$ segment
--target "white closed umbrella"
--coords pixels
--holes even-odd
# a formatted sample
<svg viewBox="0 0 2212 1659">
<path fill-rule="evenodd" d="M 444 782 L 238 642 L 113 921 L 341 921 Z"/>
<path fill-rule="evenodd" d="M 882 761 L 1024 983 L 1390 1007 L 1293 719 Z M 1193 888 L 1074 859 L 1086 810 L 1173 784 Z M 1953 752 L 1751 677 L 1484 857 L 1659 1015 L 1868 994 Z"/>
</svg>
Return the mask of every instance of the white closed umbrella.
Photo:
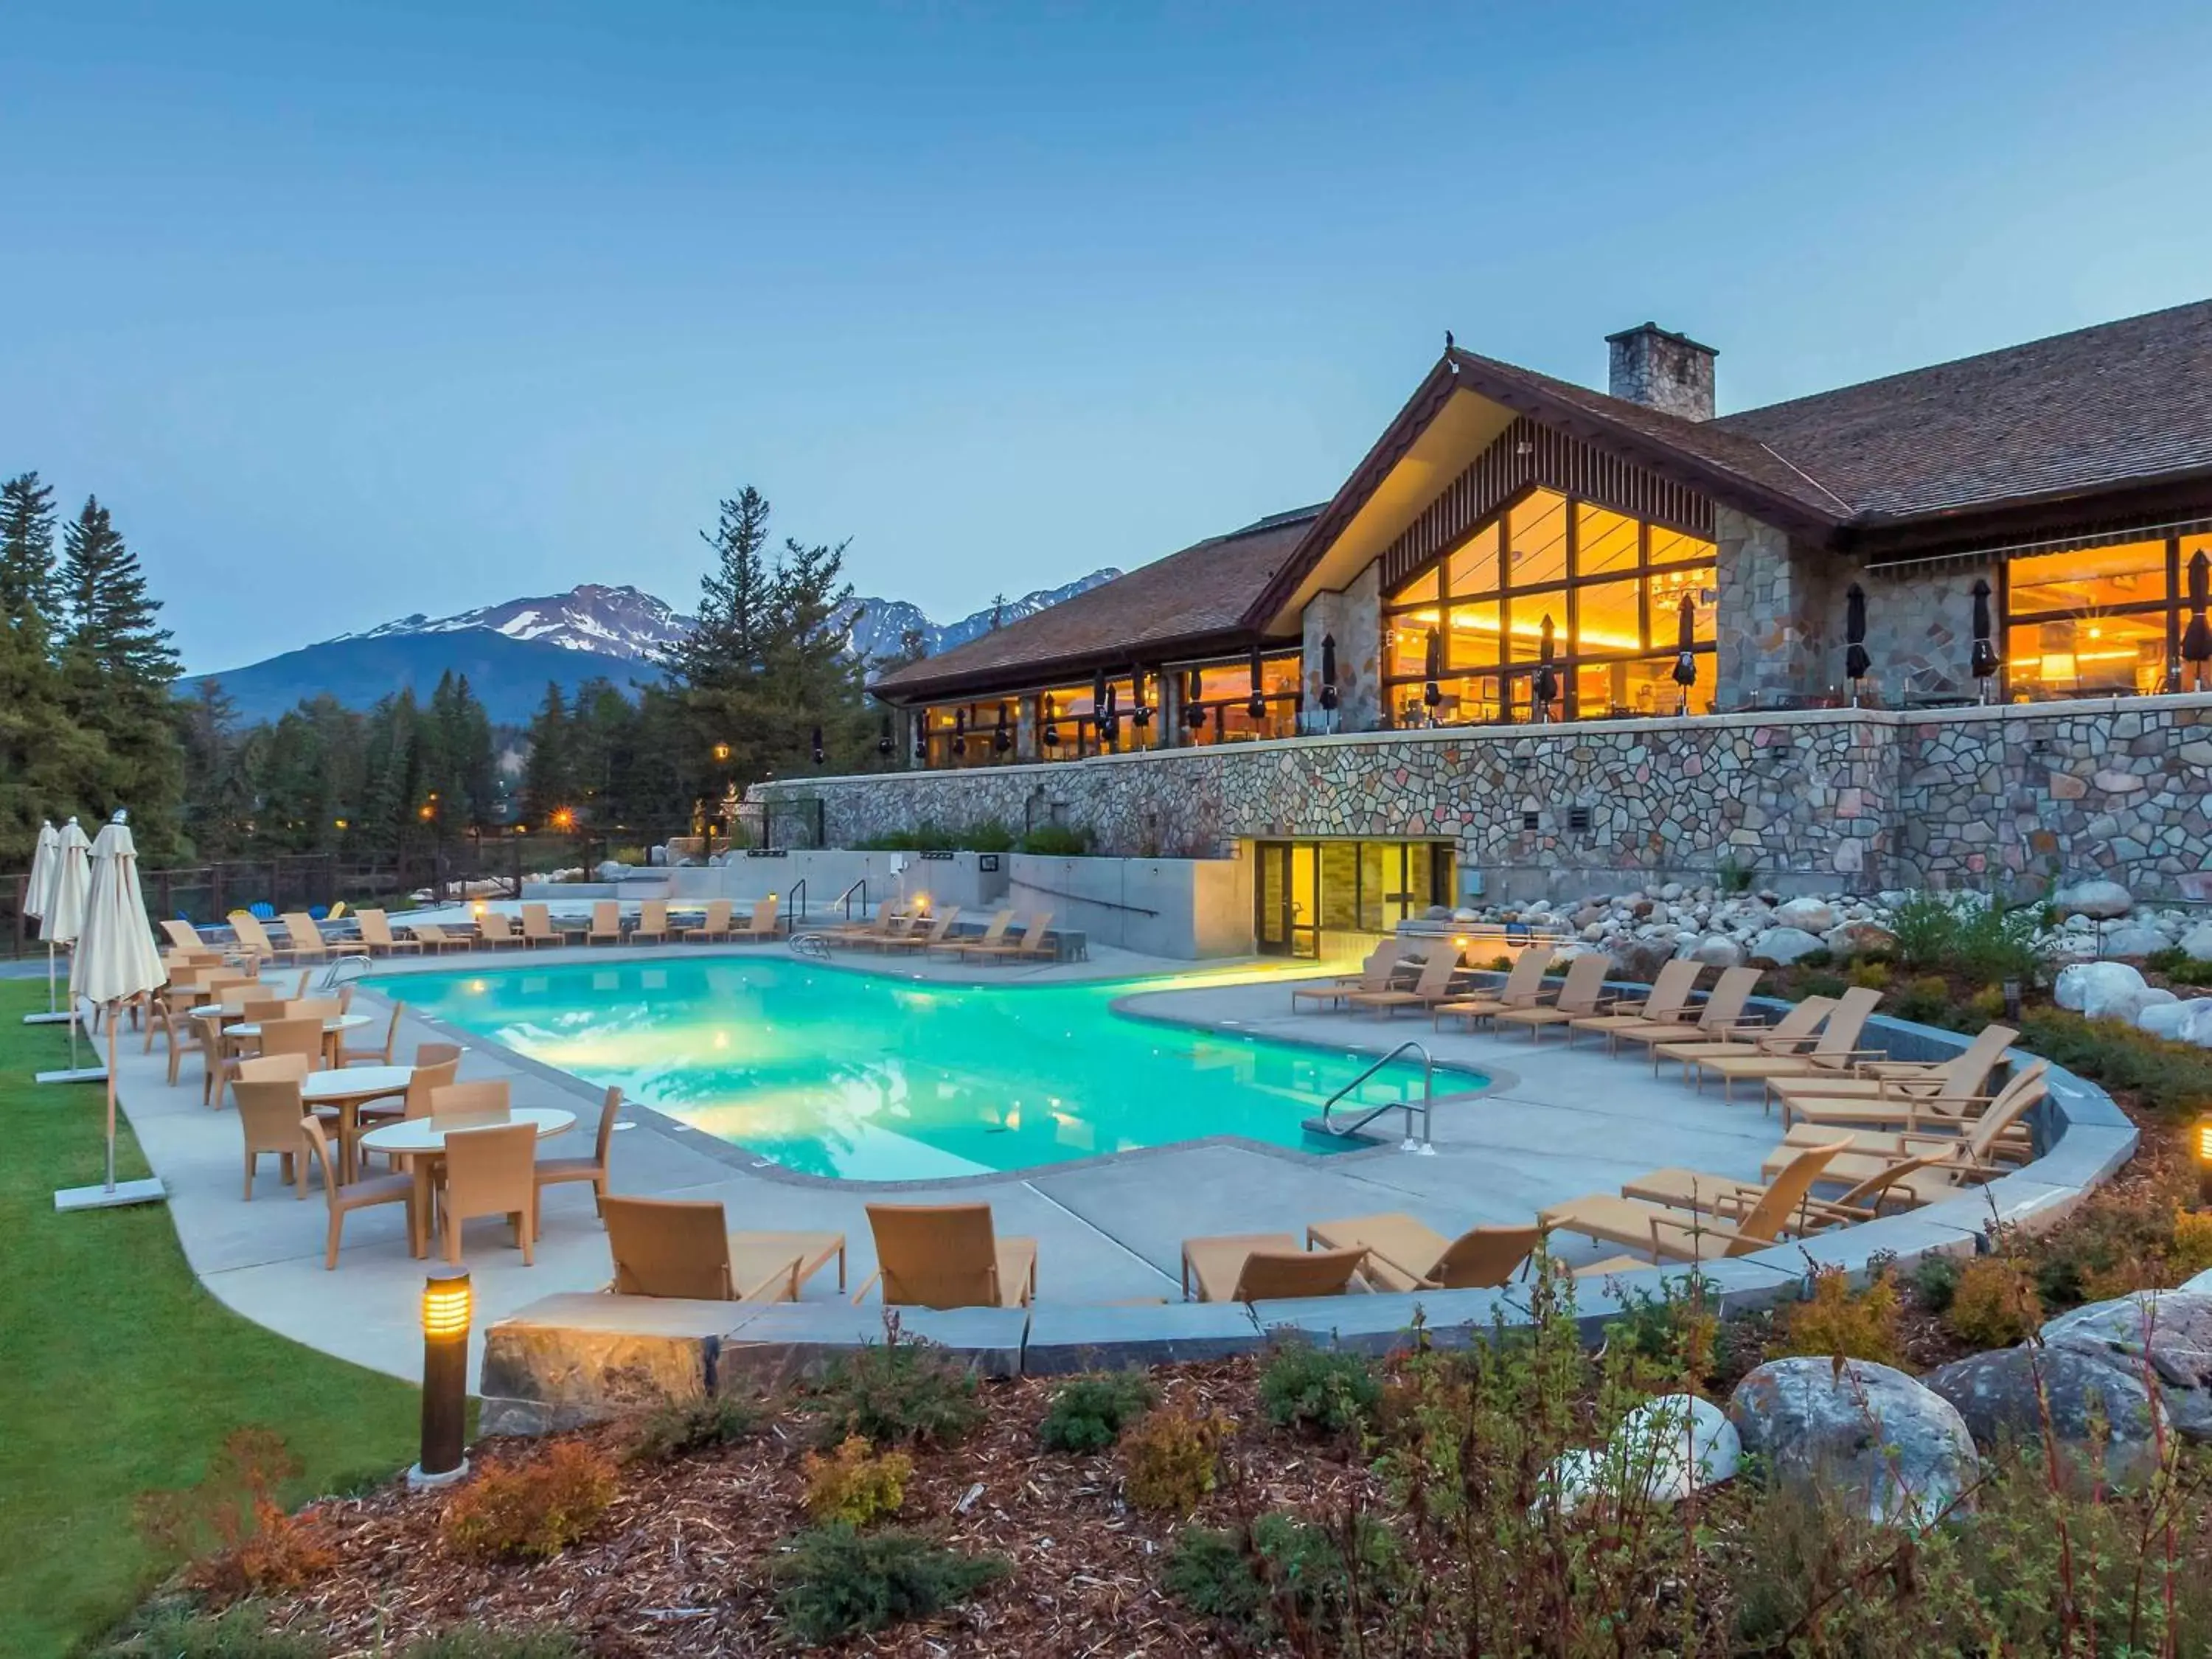
<svg viewBox="0 0 2212 1659">
<path fill-rule="evenodd" d="M 37 838 L 33 862 L 26 884 L 22 908 L 26 916 L 34 920 L 43 919 L 49 905 L 59 849 L 59 834 L 49 819 L 45 821 Z M 35 1014 L 24 1016 L 25 1024 L 51 1023 L 67 1017 L 58 1011 L 54 950 L 49 942 L 49 1009 L 45 1015 Z"/>
<path fill-rule="evenodd" d="M 74 816 L 58 831 L 52 874 L 44 900 L 40 934 L 49 945 L 51 971 L 52 947 L 58 945 L 74 950 L 84 918 L 90 876 L 88 857 L 90 844 Z M 69 1011 L 71 1038 L 71 1066 L 67 1072 L 39 1073 L 38 1081 L 91 1080 L 76 1064 L 76 1022 L 74 1004 Z"/>
<path fill-rule="evenodd" d="M 167 973 L 154 940 L 139 882 L 134 840 L 119 811 L 91 845 L 88 884 L 80 929 L 71 958 L 70 987 L 73 1005 L 81 998 L 103 1008 L 108 1048 L 106 1073 L 106 1176 L 104 1186 L 57 1192 L 57 1208 L 104 1206 L 161 1198 L 164 1194 L 158 1178 L 117 1185 L 114 1173 L 116 1126 L 116 1035 L 124 1003 L 156 990 L 167 981 Z"/>
</svg>

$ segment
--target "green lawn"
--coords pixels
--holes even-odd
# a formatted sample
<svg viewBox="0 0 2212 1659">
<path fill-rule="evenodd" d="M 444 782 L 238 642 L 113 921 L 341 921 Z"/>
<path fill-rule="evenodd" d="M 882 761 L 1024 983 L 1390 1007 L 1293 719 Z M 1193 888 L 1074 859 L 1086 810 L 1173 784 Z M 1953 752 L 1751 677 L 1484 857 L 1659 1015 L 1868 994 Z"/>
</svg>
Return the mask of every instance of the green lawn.
<svg viewBox="0 0 2212 1659">
<path fill-rule="evenodd" d="M 44 982 L 0 981 L 0 1655 L 25 1659 L 64 1655 L 125 1613 L 160 1570 L 133 1528 L 131 1507 L 139 1492 L 192 1484 L 226 1433 L 246 1425 L 279 1431 L 307 1468 L 299 1498 L 365 1471 L 395 1469 L 411 1460 L 417 1428 L 417 1395 L 411 1387 L 295 1345 L 230 1312 L 199 1286 L 185 1263 L 165 1206 L 57 1215 L 52 1191 L 101 1178 L 101 1092 L 96 1085 L 34 1085 L 33 1071 L 66 1064 L 67 1040 L 60 1027 L 23 1027 L 19 1016 L 45 1005 Z M 126 1127 L 118 1152 L 118 1177 L 147 1172 Z"/>
</svg>

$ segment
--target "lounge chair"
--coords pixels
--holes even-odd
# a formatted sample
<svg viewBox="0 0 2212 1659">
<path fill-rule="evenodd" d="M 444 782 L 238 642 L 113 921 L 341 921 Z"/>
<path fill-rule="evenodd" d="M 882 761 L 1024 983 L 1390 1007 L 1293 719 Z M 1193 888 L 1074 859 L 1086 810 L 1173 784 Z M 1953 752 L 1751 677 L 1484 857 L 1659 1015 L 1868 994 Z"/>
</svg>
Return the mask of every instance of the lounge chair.
<svg viewBox="0 0 2212 1659">
<path fill-rule="evenodd" d="M 1386 1018 L 1395 1018 L 1397 1010 L 1434 1011 L 1450 999 L 1450 981 L 1460 967 L 1457 950 L 1447 942 L 1437 942 L 1409 988 L 1349 993 L 1345 1002 L 1348 1011 L 1367 1010 L 1379 1012 Z"/>
<path fill-rule="evenodd" d="M 409 924 L 409 931 L 420 945 L 434 953 L 441 952 L 447 950 L 469 950 L 473 941 L 467 938 L 449 933 L 439 924 L 424 921 Z"/>
<path fill-rule="evenodd" d="M 665 943 L 669 936 L 668 906 L 665 900 L 650 900 L 642 902 L 638 920 L 629 934 L 629 942 L 634 945 L 646 942 Z"/>
<path fill-rule="evenodd" d="M 512 919 L 503 912 L 486 908 L 476 918 L 477 943 L 493 948 L 509 946 L 524 947 L 527 943 Z"/>
<path fill-rule="evenodd" d="M 960 907 L 948 906 L 938 912 L 927 929 L 884 937 L 873 941 L 879 951 L 886 952 L 901 950 L 927 951 L 944 943 L 960 914 Z"/>
<path fill-rule="evenodd" d="M 179 918 L 161 920 L 159 926 L 173 947 L 179 950 L 195 951 L 210 949 L 188 921 Z"/>
<path fill-rule="evenodd" d="M 895 932 L 904 927 L 911 914 L 904 908 L 885 904 L 878 907 L 872 916 L 811 930 L 830 945 L 841 947 L 890 936 Z"/>
<path fill-rule="evenodd" d="M 1720 1029 L 1711 1036 L 1652 1045 L 1651 1053 L 1655 1074 L 1662 1060 L 1675 1060 L 1686 1069 L 1697 1060 L 1706 1057 L 1737 1055 L 1756 1051 L 1756 1045 L 1764 1040 L 1787 1041 L 1814 1038 L 1836 1004 L 1833 999 L 1810 995 L 1785 1010 L 1780 1018 L 1771 1024 L 1752 1020 Z"/>
<path fill-rule="evenodd" d="M 846 1240 L 841 1232 L 729 1231 L 723 1205 L 718 1201 L 608 1196 L 603 1208 L 614 1272 L 609 1289 L 617 1294 L 750 1302 L 796 1301 L 805 1281 L 834 1258 L 837 1264 L 839 1290 L 844 1289 Z"/>
<path fill-rule="evenodd" d="M 1056 959 L 1058 949 L 1049 933 L 1054 913 L 1048 910 L 1034 914 L 1017 939 L 1002 938 L 995 944 L 979 943 L 962 948 L 958 953 L 963 959 L 971 956 L 989 961 L 1016 962 L 1024 960 Z"/>
<path fill-rule="evenodd" d="M 1802 1122 L 1790 1128 L 1767 1163 L 1771 1167 L 1784 1161 L 1797 1147 L 1843 1137 L 1848 1148 L 1832 1165 L 1830 1180 L 1866 1179 L 1881 1164 L 1932 1152 L 1942 1155 L 1937 1176 L 1913 1183 L 1911 1191 L 1923 1202 L 1946 1196 L 1969 1180 L 1985 1180 L 2002 1172 L 2000 1156 L 2018 1156 L 2028 1151 L 2024 1119 L 2047 1095 L 2047 1062 L 2039 1060 L 2021 1069 L 1976 1115 L 1954 1117 L 1930 1111 L 1919 1127 L 1896 1132 L 1849 1132 L 1828 1123 Z"/>
<path fill-rule="evenodd" d="M 1603 1005 L 1600 1012 L 1569 1021 L 1567 1042 L 1571 1047 L 1577 1034 L 1584 1030 L 1606 1036 L 1609 1053 L 1617 1049 L 1616 1032 L 1626 1028 L 1676 1022 L 1682 1019 L 1704 965 L 1693 958 L 1676 958 L 1662 964 L 1647 994 L 1640 999 L 1619 998 Z"/>
<path fill-rule="evenodd" d="M 994 913 L 985 930 L 980 936 L 971 939 L 951 936 L 930 950 L 943 950 L 957 956 L 969 950 L 986 946 L 994 946 L 1001 942 L 1017 913 L 1011 909 L 1002 909 Z"/>
<path fill-rule="evenodd" d="M 330 946 L 323 939 L 314 921 L 305 911 L 285 913 L 281 919 L 289 941 L 288 950 L 295 963 L 322 959 L 330 954 Z"/>
<path fill-rule="evenodd" d="M 1523 1025 L 1530 1029 L 1532 1042 L 1540 1041 L 1541 1030 L 1549 1025 L 1565 1025 L 1576 1018 L 1594 1016 L 1602 1002 L 1606 976 L 1614 965 L 1609 957 L 1600 951 L 1587 951 L 1570 962 L 1565 975 L 1551 1000 L 1531 1006 L 1499 1009 L 1493 1016 L 1493 1030 L 1501 1033 L 1508 1024 Z"/>
<path fill-rule="evenodd" d="M 1477 1226 L 1449 1239 L 1413 1216 L 1397 1212 L 1311 1224 L 1307 1230 L 1308 1246 L 1337 1250 L 1364 1249 L 1369 1256 L 1362 1273 L 1382 1290 L 1398 1291 L 1434 1289 L 1487 1288 L 1503 1285 L 1523 1268 L 1541 1240 L 1541 1230 L 1534 1226 Z"/>
<path fill-rule="evenodd" d="M 297 1131 L 309 1156 L 320 1171 L 326 1195 L 329 1215 L 325 1257 L 326 1270 L 336 1270 L 344 1216 L 356 1210 L 394 1202 L 404 1205 L 410 1240 L 418 1237 L 421 1222 L 416 1211 L 416 1184 L 410 1174 L 392 1174 L 364 1177 L 342 1186 L 337 1180 L 337 1170 L 324 1128 L 316 1118 L 310 1116 L 301 1119 Z"/>
<path fill-rule="evenodd" d="M 394 937 L 386 912 L 380 908 L 364 908 L 356 915 L 362 946 L 371 957 L 401 952 L 419 952 L 422 948 L 419 940 Z"/>
<path fill-rule="evenodd" d="M 733 903 L 729 899 L 715 899 L 707 902 L 701 924 L 682 929 L 679 937 L 685 941 L 727 940 L 732 934 Z"/>
<path fill-rule="evenodd" d="M 1811 1126 L 1836 1130 L 1869 1131 L 1877 1140 L 1899 1135 L 1960 1137 L 1972 1133 L 2031 1085 L 2039 1100 L 2046 1061 L 2032 1061 L 1991 1095 L 1796 1099 L 1784 1105 L 1784 1121 L 1791 1132 Z M 2025 1146 L 2027 1133 L 2016 1112 L 2003 1137 L 2007 1147 Z"/>
<path fill-rule="evenodd" d="M 1307 1251 L 1291 1234 L 1273 1233 L 1188 1238 L 1182 1242 L 1182 1278 L 1184 1300 L 1190 1300 L 1194 1287 L 1198 1301 L 1246 1303 L 1342 1294 L 1356 1283 L 1366 1288 L 1359 1276 L 1370 1254 L 1364 1247 Z"/>
<path fill-rule="evenodd" d="M 1791 1076 L 1848 1076 L 1856 1062 L 1881 1056 L 1883 1051 L 1859 1048 L 1865 1022 L 1881 1001 L 1881 992 L 1863 986 L 1847 990 L 1830 1011 L 1817 1038 L 1766 1036 L 1753 1044 L 1754 1052 L 1699 1057 L 1696 1061 L 1698 1087 L 1701 1091 L 1705 1076 L 1717 1077 L 1723 1082 L 1724 1097 L 1729 1097 L 1735 1082 Z"/>
<path fill-rule="evenodd" d="M 258 960 L 273 960 L 279 952 L 262 926 L 260 920 L 246 909 L 230 912 L 226 919 L 234 932 L 240 951 Z"/>
<path fill-rule="evenodd" d="M 586 939 L 586 944 L 611 943 L 619 945 L 623 937 L 618 900 L 605 899 L 594 902 Z"/>
<path fill-rule="evenodd" d="M 1808 1212 L 1811 1190 L 1829 1162 L 1848 1148 L 1845 1140 L 1801 1149 L 1768 1185 L 1742 1192 L 1732 1184 L 1729 1215 L 1703 1217 L 1680 1208 L 1613 1194 L 1590 1194 L 1544 1209 L 1538 1218 L 1545 1228 L 1582 1233 L 1604 1242 L 1650 1252 L 1651 1261 L 1711 1260 L 1750 1254 L 1779 1242 L 1784 1231 L 1801 1224 L 1801 1212 Z M 1623 1259 L 1620 1267 L 1649 1265 Z M 1608 1261 L 1589 1272 L 1614 1266 Z"/>
<path fill-rule="evenodd" d="M 1433 1010 L 1433 1023 L 1439 1027 L 1445 1018 L 1455 1018 L 1469 1028 L 1506 1010 L 1536 1006 L 1542 994 L 1542 979 L 1554 956 L 1553 946 L 1532 945 L 1522 949 L 1495 994 L 1446 1000 Z"/>
<path fill-rule="evenodd" d="M 1651 1048 L 1670 1042 L 1718 1040 L 1749 1024 L 1764 1024 L 1763 1021 L 1748 1020 L 1744 1009 L 1762 974 L 1759 969 L 1747 967 L 1724 969 L 1713 988 L 1692 1016 L 1686 1010 L 1669 1019 L 1659 1018 L 1609 1028 L 1609 1037 L 1615 1049 L 1621 1042 L 1642 1044 Z"/>
<path fill-rule="evenodd" d="M 855 1304 L 880 1280 L 884 1304 L 937 1308 L 1027 1306 L 1036 1292 L 1037 1249 L 1033 1238 L 996 1237 L 988 1203 L 939 1206 L 871 1204 L 866 1206 L 879 1265 L 853 1296 Z"/>
<path fill-rule="evenodd" d="M 1890 1207 L 1909 1208 L 1923 1200 L 1912 1185 L 1949 1156 L 1936 1152 L 1864 1160 L 1864 1171 L 1855 1178 L 1840 1171 L 1843 1157 L 1830 1158 L 1819 1180 L 1847 1182 L 1850 1189 L 1836 1199 L 1804 1198 L 1790 1230 L 1802 1234 L 1822 1227 L 1874 1218 Z M 1682 1170 L 1655 1170 L 1623 1186 L 1624 1197 L 1726 1220 L 1758 1202 L 1767 1189 L 1764 1184 Z M 1778 1179 L 1800 1156 L 1820 1149 L 1820 1143 L 1811 1142 L 1780 1149 L 1769 1161 L 1768 1183 Z"/>
<path fill-rule="evenodd" d="M 2013 1028 L 1991 1024 L 1952 1060 L 1942 1062 L 1867 1061 L 1846 1077 L 1779 1078 L 1768 1080 L 1767 1093 L 1784 1107 L 1784 1123 L 1790 1122 L 1792 1103 L 1800 1100 L 1844 1101 L 1856 1099 L 1875 1101 L 1972 1097 L 1982 1094 L 1990 1075 L 2020 1034 Z"/>
<path fill-rule="evenodd" d="M 1360 975 L 1340 976 L 1316 985 L 1292 988 L 1291 1012 L 1297 1012 L 1302 1003 L 1311 1002 L 1331 1007 L 1341 1006 L 1354 992 L 1378 992 L 1389 989 L 1404 951 L 1401 941 L 1395 936 L 1380 941 L 1365 958 Z"/>
<path fill-rule="evenodd" d="M 733 941 L 752 943 L 775 941 L 779 935 L 779 896 L 772 892 L 755 902 L 750 913 L 743 927 L 733 928 L 731 936 Z"/>
</svg>

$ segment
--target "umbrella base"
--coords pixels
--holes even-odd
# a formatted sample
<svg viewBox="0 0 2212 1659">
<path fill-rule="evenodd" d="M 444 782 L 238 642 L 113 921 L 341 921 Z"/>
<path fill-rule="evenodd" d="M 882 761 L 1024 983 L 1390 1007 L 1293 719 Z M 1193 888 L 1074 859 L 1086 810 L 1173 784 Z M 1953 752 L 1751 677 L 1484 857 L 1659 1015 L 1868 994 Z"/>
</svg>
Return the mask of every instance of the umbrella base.
<svg viewBox="0 0 2212 1659">
<path fill-rule="evenodd" d="M 106 1081 L 107 1075 L 106 1068 L 102 1065 L 85 1067 L 53 1070 L 35 1073 L 35 1081 L 40 1084 L 94 1083 Z"/>
<path fill-rule="evenodd" d="M 158 1176 L 114 1183 L 112 1188 L 100 1184 L 55 1191 L 54 1206 L 58 1212 L 125 1206 L 166 1200 L 166 1188 Z"/>
<path fill-rule="evenodd" d="M 72 1015 L 66 1010 L 61 1011 L 28 1014 L 22 1017 L 22 1024 L 28 1025 L 60 1024 L 68 1023 Z"/>
</svg>

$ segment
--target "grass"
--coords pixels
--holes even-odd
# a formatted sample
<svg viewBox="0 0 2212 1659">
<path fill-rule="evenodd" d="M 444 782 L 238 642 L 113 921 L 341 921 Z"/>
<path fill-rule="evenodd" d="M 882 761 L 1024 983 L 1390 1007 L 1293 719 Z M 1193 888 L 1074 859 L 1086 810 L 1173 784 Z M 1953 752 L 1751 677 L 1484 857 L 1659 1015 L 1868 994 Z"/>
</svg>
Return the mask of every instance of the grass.
<svg viewBox="0 0 2212 1659">
<path fill-rule="evenodd" d="M 253 1424 L 282 1433 L 305 1468 L 288 1499 L 299 1500 L 368 1470 L 394 1471 L 411 1459 L 418 1425 L 417 1392 L 408 1385 L 297 1346 L 231 1312 L 199 1285 L 186 1263 L 165 1206 L 58 1215 L 52 1192 L 100 1179 L 102 1096 L 97 1085 L 35 1085 L 33 1072 L 66 1064 L 67 1037 L 61 1027 L 24 1027 L 20 1016 L 45 1006 L 44 983 L 0 981 L 0 1119 L 8 1128 L 0 1168 L 0 1330 L 6 1340 L 0 1388 L 0 1653 L 19 1659 L 62 1656 L 110 1628 L 165 1569 L 135 1529 L 131 1506 L 141 1492 L 194 1484 L 228 1432 Z M 118 1178 L 148 1173 L 126 1124 L 118 1130 Z"/>
</svg>

